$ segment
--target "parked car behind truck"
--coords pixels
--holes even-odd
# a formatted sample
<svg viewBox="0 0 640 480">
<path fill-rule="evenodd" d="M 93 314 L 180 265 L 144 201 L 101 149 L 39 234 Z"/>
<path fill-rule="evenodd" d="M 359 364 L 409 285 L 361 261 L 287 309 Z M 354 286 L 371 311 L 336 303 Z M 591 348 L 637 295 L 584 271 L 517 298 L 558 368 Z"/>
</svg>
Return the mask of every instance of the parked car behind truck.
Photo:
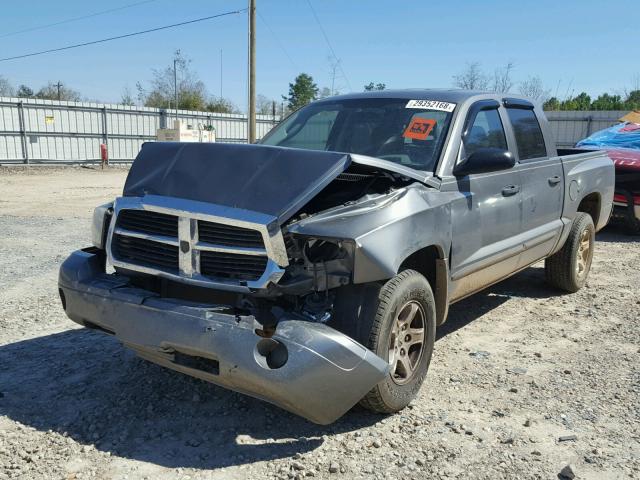
<svg viewBox="0 0 640 480">
<path fill-rule="evenodd" d="M 616 173 L 613 215 L 622 221 L 629 233 L 634 234 L 640 234 L 640 112 L 629 112 L 620 119 L 622 123 L 594 133 L 577 143 L 578 148 L 604 150 L 614 162 Z"/>
<path fill-rule="evenodd" d="M 73 253 L 61 266 L 59 282 L 61 301 L 71 320 L 113 335 L 148 360 L 273 403 L 320 424 L 332 423 L 358 402 L 376 412 L 397 412 L 414 399 L 428 372 L 437 327 L 445 322 L 449 305 L 544 259 L 547 281 L 557 288 L 574 293 L 585 284 L 593 256 L 594 233 L 606 225 L 612 208 L 614 173 L 612 161 L 603 152 L 557 151 L 542 111 L 526 99 L 456 90 L 406 90 L 354 94 L 317 101 L 297 111 L 270 132 L 258 145 L 146 143 L 129 172 L 122 197 L 94 211 L 94 246 Z"/>
</svg>

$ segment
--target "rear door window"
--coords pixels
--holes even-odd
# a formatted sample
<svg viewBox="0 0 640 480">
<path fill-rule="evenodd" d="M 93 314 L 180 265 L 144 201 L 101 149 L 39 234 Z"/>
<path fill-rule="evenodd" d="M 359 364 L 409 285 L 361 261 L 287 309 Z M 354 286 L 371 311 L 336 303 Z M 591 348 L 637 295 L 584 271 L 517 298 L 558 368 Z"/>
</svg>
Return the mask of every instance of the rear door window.
<svg viewBox="0 0 640 480">
<path fill-rule="evenodd" d="M 482 110 L 478 112 L 464 141 L 465 152 L 467 157 L 476 151 L 481 148 L 494 148 L 507 149 L 507 144 L 503 125 L 499 113 L 497 109 L 491 109 L 487 110 Z"/>
<path fill-rule="evenodd" d="M 514 108 L 507 108 L 509 119 L 512 125 L 520 160 L 526 160 L 546 157 L 547 155 L 544 139 L 540 126 L 534 111 L 530 109 Z"/>
</svg>

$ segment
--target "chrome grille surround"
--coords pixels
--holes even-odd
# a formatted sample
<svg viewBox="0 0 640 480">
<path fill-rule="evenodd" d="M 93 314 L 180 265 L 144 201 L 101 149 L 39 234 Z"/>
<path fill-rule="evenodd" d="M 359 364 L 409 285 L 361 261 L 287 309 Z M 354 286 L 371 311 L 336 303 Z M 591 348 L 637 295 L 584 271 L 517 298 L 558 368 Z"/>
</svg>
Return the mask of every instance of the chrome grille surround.
<svg viewBox="0 0 640 480">
<path fill-rule="evenodd" d="M 284 268 L 289 264 L 282 233 L 275 217 L 257 212 L 216 205 L 207 203 L 170 197 L 153 195 L 146 195 L 142 197 L 118 197 L 114 203 L 114 212 L 109 228 L 107 247 L 107 257 L 110 265 L 133 271 L 149 274 L 181 282 L 205 287 L 242 292 L 265 288 L 270 282 L 277 283 L 284 273 Z M 200 253 L 204 251 L 217 252 L 230 254 L 263 256 L 267 258 L 266 267 L 263 274 L 257 280 L 240 280 L 225 278 L 215 278 L 202 275 L 200 267 Z M 174 246 L 179 249 L 177 273 L 119 258 L 114 250 L 113 239 L 115 235 L 133 237 Z M 200 241 L 198 237 L 198 220 L 258 231 L 262 237 L 265 248 L 219 245 Z M 178 220 L 178 237 L 132 231 L 117 226 L 119 214 L 123 210 L 142 210 L 176 216 Z M 188 244 L 188 250 L 183 247 Z"/>
</svg>

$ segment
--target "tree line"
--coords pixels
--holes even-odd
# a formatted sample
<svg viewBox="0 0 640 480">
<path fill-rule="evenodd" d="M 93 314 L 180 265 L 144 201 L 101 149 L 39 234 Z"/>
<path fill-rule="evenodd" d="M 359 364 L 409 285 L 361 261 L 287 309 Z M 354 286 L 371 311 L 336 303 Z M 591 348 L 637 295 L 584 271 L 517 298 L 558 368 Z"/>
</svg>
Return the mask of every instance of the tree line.
<svg viewBox="0 0 640 480">
<path fill-rule="evenodd" d="M 46 85 L 35 91 L 30 87 L 24 84 L 19 85 L 16 89 L 6 78 L 0 76 L 0 96 L 16 97 L 23 98 L 32 98 L 53 100 L 76 101 L 82 101 L 82 96 L 79 92 L 60 83 L 55 83 L 51 81 Z"/>
<path fill-rule="evenodd" d="M 544 110 L 640 110 L 640 74 L 632 82 L 632 86 L 621 93 L 604 93 L 593 99 L 585 91 L 575 96 L 567 95 L 563 98 L 551 94 L 551 89 L 547 88 L 539 76 L 531 76 L 519 81 L 514 80 L 515 62 L 509 62 L 487 73 L 478 61 L 467 64 L 462 71 L 452 76 L 453 87 L 471 90 L 488 91 L 499 93 L 517 92 L 543 104 Z M 220 113 L 240 113 L 238 107 L 229 99 L 212 95 L 208 91 L 205 84 L 191 67 L 191 60 L 180 51 L 176 49 L 171 63 L 164 68 L 152 70 L 151 80 L 146 84 L 136 81 L 134 94 L 128 86 L 122 92 L 120 103 L 124 105 L 140 105 L 157 108 L 205 111 Z M 277 100 L 261 95 L 257 96 L 257 113 L 265 115 L 284 115 L 313 101 L 341 93 L 334 85 L 336 66 L 332 65 L 334 76 L 331 82 L 332 87 L 319 88 L 312 76 L 306 73 L 300 73 L 289 86 L 288 93 Z M 80 92 L 59 83 L 50 82 L 36 91 L 26 85 L 20 85 L 16 88 L 6 79 L 0 75 L 0 96 L 12 96 L 56 100 L 79 101 L 84 100 Z M 370 82 L 362 87 L 364 91 L 385 90 L 387 85 L 381 82 Z M 174 87 L 174 76 L 177 81 L 177 105 Z"/>
<path fill-rule="evenodd" d="M 492 75 L 484 72 L 479 62 L 468 63 L 464 70 L 452 77 L 454 87 L 472 90 L 490 91 L 498 93 L 507 93 L 516 91 L 525 96 L 543 104 L 543 110 L 640 110 L 640 74 L 631 80 L 632 88 L 625 88 L 623 93 L 604 93 L 595 98 L 590 97 L 585 91 L 577 95 L 568 95 L 562 100 L 556 95 L 551 96 L 551 89 L 545 87 L 540 77 L 536 76 L 531 76 L 517 83 L 512 77 L 515 67 L 514 63 L 510 62 L 503 66 L 495 69 Z"/>
</svg>

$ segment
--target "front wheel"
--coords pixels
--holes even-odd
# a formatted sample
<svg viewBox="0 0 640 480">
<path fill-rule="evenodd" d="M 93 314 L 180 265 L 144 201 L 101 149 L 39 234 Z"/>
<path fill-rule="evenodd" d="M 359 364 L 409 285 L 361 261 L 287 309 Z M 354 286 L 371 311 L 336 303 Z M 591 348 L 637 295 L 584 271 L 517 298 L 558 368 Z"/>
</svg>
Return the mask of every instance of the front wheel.
<svg viewBox="0 0 640 480">
<path fill-rule="evenodd" d="M 583 287 L 586 282 L 591 265 L 593 256 L 595 236 L 595 228 L 591 216 L 585 213 L 579 212 L 574 219 L 568 238 L 560 250 L 545 260 L 545 275 L 548 283 L 563 290 L 573 293 Z"/>
<path fill-rule="evenodd" d="M 379 291 L 377 307 L 368 339 L 368 347 L 379 356 L 389 362 L 391 373 L 374 387 L 360 402 L 367 409 L 381 413 L 393 413 L 403 409 L 415 398 L 426 376 L 433 350 L 435 335 L 435 318 L 436 314 L 434 297 L 429 283 L 424 276 L 414 270 L 405 270 L 387 282 Z"/>
</svg>

